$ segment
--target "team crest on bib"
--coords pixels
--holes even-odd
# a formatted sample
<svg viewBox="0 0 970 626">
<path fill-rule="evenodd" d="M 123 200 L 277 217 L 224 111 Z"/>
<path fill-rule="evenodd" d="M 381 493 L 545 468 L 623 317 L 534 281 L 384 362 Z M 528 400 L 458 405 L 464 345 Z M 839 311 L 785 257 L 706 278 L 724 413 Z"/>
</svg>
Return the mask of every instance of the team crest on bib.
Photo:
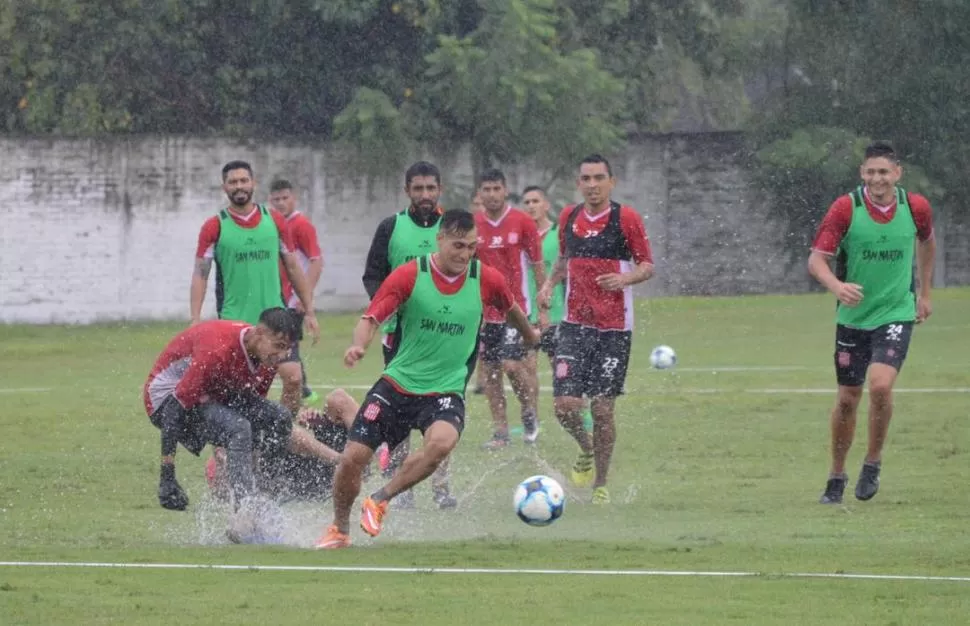
<svg viewBox="0 0 970 626">
<path fill-rule="evenodd" d="M 375 421 L 378 417 L 380 413 L 381 409 L 380 403 L 376 401 L 373 401 L 364 409 L 363 414 L 364 419 L 371 422 Z"/>
<path fill-rule="evenodd" d="M 508 240 L 509 244 L 513 245 L 517 244 L 517 243 L 519 239 L 518 234 L 517 232 L 513 232 L 508 235 Z"/>
</svg>

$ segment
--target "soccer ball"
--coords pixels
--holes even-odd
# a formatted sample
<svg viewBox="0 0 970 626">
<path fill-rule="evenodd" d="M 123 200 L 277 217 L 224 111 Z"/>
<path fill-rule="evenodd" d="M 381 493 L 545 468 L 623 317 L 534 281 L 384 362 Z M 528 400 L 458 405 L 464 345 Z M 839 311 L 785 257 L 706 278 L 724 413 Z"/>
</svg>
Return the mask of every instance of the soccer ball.
<svg viewBox="0 0 970 626">
<path fill-rule="evenodd" d="M 677 360 L 676 354 L 671 347 L 665 345 L 661 345 L 654 348 L 650 355 L 650 362 L 651 366 L 657 369 L 667 369 L 672 367 L 676 364 Z"/>
<path fill-rule="evenodd" d="M 519 518 L 526 523 L 533 526 L 547 526 L 560 517 L 564 511 L 565 496 L 563 488 L 556 480 L 544 475 L 536 475 L 526 479 L 519 484 L 515 491 L 513 501 L 515 511 Z"/>
</svg>

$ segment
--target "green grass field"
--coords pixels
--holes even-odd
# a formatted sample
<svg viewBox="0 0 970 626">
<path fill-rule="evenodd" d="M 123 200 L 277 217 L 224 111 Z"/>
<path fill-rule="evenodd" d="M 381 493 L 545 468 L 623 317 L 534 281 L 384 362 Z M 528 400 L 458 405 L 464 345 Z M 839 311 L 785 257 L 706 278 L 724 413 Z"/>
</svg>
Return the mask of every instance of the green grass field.
<svg viewBox="0 0 970 626">
<path fill-rule="evenodd" d="M 418 488 L 418 510 L 391 512 L 384 535 L 372 542 L 357 531 L 355 549 L 323 554 L 307 548 L 330 518 L 329 505 L 287 507 L 296 529 L 293 547 L 241 546 L 225 544 L 219 511 L 206 501 L 201 459 L 180 451 L 179 476 L 193 501 L 188 513 L 165 512 L 156 502 L 158 436 L 141 409 L 140 387 L 156 354 L 178 326 L 153 324 L 53 327 L 0 326 L 0 561 L 212 564 L 216 565 L 621 570 L 760 573 L 751 577 L 304 571 L 0 566 L 0 624 L 300 623 L 397 624 L 965 624 L 970 618 L 970 581 L 792 577 L 793 573 L 840 573 L 970 577 L 970 410 L 970 289 L 937 292 L 934 317 L 917 331 L 900 381 L 879 496 L 865 504 L 850 497 L 866 438 L 863 418 L 850 460 L 850 485 L 844 507 L 817 505 L 828 466 L 828 414 L 834 397 L 832 301 L 824 295 L 641 301 L 627 394 L 618 404 L 619 438 L 611 484 L 614 504 L 602 508 L 587 503 L 589 491 L 569 488 L 565 517 L 545 530 L 527 527 L 511 513 L 511 493 L 527 474 L 564 472 L 576 450 L 552 418 L 549 391 L 542 398 L 543 433 L 535 451 L 519 443 L 499 455 L 478 450 L 489 434 L 488 411 L 481 396 L 470 396 L 468 426 L 454 460 L 454 484 L 462 499 L 458 510 L 442 513 L 432 507 L 428 487 Z M 319 390 L 344 385 L 358 398 L 379 373 L 376 353 L 351 372 L 339 363 L 355 317 L 321 315 L 322 341 L 305 349 L 310 379 Z M 674 346 L 680 362 L 674 371 L 649 371 L 648 350 L 660 342 Z"/>
</svg>

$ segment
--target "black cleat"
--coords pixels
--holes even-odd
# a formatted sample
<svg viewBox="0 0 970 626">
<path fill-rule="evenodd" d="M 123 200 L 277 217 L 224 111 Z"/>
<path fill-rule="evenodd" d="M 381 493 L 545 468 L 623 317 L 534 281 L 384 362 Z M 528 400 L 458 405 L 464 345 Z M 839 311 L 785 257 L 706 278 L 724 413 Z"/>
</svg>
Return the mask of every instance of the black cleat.
<svg viewBox="0 0 970 626">
<path fill-rule="evenodd" d="M 858 500 L 865 501 L 869 500 L 877 494 L 879 487 L 879 478 L 881 466 L 877 464 L 864 463 L 861 470 L 855 491 L 855 495 Z"/>
<path fill-rule="evenodd" d="M 442 486 L 433 488 L 433 500 L 438 505 L 439 509 L 444 510 L 457 507 L 458 501 L 451 493 L 447 486 Z"/>
<path fill-rule="evenodd" d="M 843 474 L 841 477 L 830 478 L 827 482 L 825 490 L 819 500 L 820 504 L 841 504 L 843 500 L 843 495 L 847 482 L 847 476 Z"/>
</svg>

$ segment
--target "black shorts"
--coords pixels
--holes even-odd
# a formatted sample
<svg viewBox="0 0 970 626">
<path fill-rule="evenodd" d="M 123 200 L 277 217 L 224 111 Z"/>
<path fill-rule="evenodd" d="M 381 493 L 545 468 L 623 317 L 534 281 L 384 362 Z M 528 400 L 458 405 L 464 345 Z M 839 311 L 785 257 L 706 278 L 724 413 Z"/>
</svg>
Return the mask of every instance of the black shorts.
<svg viewBox="0 0 970 626">
<path fill-rule="evenodd" d="M 300 362 L 301 360 L 299 349 L 300 342 L 303 338 L 303 323 L 305 315 L 302 313 L 294 309 L 288 309 L 289 312 L 297 319 L 299 328 L 299 334 L 296 341 L 292 344 L 290 353 L 284 358 L 280 360 L 280 363 L 295 362 Z"/>
<path fill-rule="evenodd" d="M 292 415 L 285 407 L 256 394 L 239 394 L 224 404 L 212 402 L 201 404 L 187 411 L 180 406 L 178 442 L 192 454 L 197 455 L 209 444 L 220 446 L 226 445 L 224 430 L 219 425 L 236 416 L 249 422 L 251 426 L 253 448 L 264 454 L 280 454 L 288 447 L 292 424 Z M 166 404 L 179 402 L 172 396 L 168 396 L 149 419 L 158 428 L 161 413 Z"/>
<path fill-rule="evenodd" d="M 399 392 L 382 377 L 368 392 L 354 420 L 348 439 L 365 445 L 375 450 L 384 442 L 392 450 L 409 437 L 411 430 L 418 430 L 423 434 L 430 425 L 437 421 L 444 421 L 453 425 L 460 435 L 464 428 L 465 414 L 464 399 L 457 393 L 427 396 L 410 395 Z"/>
<path fill-rule="evenodd" d="M 558 325 L 551 325 L 543 330 L 541 334 L 540 342 L 536 348 L 547 354 L 550 359 L 554 359 L 555 357 L 556 347 L 558 339 Z"/>
<path fill-rule="evenodd" d="M 913 328 L 913 322 L 894 322 L 869 330 L 864 330 L 838 325 L 836 329 L 836 341 L 834 359 L 837 381 L 840 386 L 862 386 L 865 382 L 868 368 L 871 363 L 878 363 L 888 365 L 900 371 L 907 355 Z"/>
<path fill-rule="evenodd" d="M 553 369 L 553 397 L 617 397 L 623 393 L 630 354 L 632 331 L 604 330 L 563 322 L 558 326 L 556 354 Z"/>
<path fill-rule="evenodd" d="M 506 323 L 484 323 L 480 334 L 481 357 L 484 363 L 497 364 L 505 360 L 518 361 L 525 359 L 527 353 L 518 330 Z"/>
</svg>

